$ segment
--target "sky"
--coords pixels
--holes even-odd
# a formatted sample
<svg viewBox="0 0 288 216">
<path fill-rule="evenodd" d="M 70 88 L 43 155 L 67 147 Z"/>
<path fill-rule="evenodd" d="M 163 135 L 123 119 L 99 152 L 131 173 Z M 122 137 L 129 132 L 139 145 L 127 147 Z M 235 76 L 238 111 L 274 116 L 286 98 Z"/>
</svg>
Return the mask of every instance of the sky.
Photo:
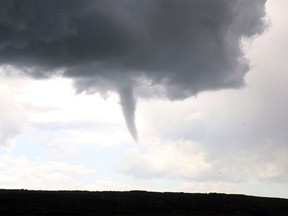
<svg viewBox="0 0 288 216">
<path fill-rule="evenodd" d="M 287 13 L 288 5 L 287 0 L 247 1 L 126 1 L 80 1 L 73 4 L 62 1 L 52 3 L 47 1 L 37 4 L 33 1 L 1 1 L 0 20 L 0 53 L 1 57 L 0 82 L 0 188 L 10 188 L 42 190 L 65 190 L 120 191 L 133 190 L 231 193 L 288 198 L 288 118 L 286 114 L 288 103 L 288 67 L 286 59 L 288 47 Z"/>
</svg>

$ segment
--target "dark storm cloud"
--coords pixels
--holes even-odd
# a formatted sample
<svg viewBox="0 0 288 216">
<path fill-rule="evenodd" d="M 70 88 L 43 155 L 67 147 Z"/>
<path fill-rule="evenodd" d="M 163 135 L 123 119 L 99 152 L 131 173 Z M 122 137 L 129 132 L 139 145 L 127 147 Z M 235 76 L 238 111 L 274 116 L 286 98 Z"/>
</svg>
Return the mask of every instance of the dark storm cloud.
<svg viewBox="0 0 288 216">
<path fill-rule="evenodd" d="M 161 84 L 164 89 L 164 94 L 171 98 L 184 98 L 208 89 L 218 89 L 230 87 L 240 87 L 243 83 L 243 76 L 248 71 L 249 67 L 243 56 L 239 41 L 244 37 L 252 37 L 264 31 L 265 25 L 263 19 L 265 15 L 264 7 L 265 1 L 259 0 L 209 0 L 182 0 L 178 1 L 162 0 L 134 1 L 130 0 L 116 1 L 111 0 L 101 1 L 70 1 L 60 0 L 56 1 L 34 0 L 19 1 L 5 0 L 0 1 L 0 46 L 1 64 L 9 64 L 28 69 L 30 75 L 38 77 L 46 77 L 61 67 L 65 71 L 64 75 L 75 78 L 82 90 L 96 88 L 101 88 L 101 84 L 108 89 L 116 90 L 129 83 L 136 84 L 149 82 L 149 85 Z M 96 83 L 91 82 L 91 77 Z"/>
<path fill-rule="evenodd" d="M 99 0 L 95 1 L 87 0 L 59 0 L 55 1 L 37 0 L 16 1 L 10 0 L 1 0 L 0 5 L 0 65 L 12 65 L 19 68 L 32 77 L 48 77 L 61 70 L 63 75 L 74 79 L 75 85 L 79 91 L 95 92 L 99 91 L 104 93 L 109 90 L 120 92 L 128 86 L 133 87 L 136 95 L 152 97 L 156 94 L 173 99 L 181 99 L 197 94 L 199 91 L 239 87 L 244 84 L 243 78 L 249 67 L 241 49 L 241 39 L 253 37 L 265 31 L 265 0 L 138 0 Z"/>
</svg>

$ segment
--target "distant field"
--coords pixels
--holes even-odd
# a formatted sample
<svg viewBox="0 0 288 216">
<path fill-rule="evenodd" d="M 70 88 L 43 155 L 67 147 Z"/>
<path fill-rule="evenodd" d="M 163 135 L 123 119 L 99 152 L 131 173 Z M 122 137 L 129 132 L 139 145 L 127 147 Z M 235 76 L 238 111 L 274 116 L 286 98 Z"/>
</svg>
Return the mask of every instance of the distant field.
<svg viewBox="0 0 288 216">
<path fill-rule="evenodd" d="M 207 194 L 171 193 L 161 193 L 140 191 L 120 192 L 97 192 L 75 191 L 39 191 L 17 190 L 0 190 L 0 215 L 25 215 L 29 216 L 36 215 L 112 215 L 129 215 L 133 216 L 140 215 L 177 215 L 181 216 L 192 215 L 205 215 L 209 216 L 224 215 L 253 215 L 258 216 L 283 215 L 288 216 L 288 199 L 268 198 L 239 195 L 215 194 L 217 193 Z"/>
</svg>

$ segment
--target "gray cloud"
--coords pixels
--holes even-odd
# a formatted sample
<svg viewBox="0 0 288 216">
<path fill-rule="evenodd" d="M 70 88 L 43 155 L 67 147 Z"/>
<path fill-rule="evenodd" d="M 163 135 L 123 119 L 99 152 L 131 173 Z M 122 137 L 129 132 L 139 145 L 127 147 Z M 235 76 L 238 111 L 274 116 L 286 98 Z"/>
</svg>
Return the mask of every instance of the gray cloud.
<svg viewBox="0 0 288 216">
<path fill-rule="evenodd" d="M 97 92 L 115 91 L 129 85 L 134 88 L 137 96 L 152 97 L 156 95 L 164 96 L 173 99 L 181 99 L 189 97 L 202 91 L 229 88 L 237 88 L 244 85 L 243 77 L 249 69 L 249 65 L 243 54 L 240 41 L 244 38 L 252 38 L 265 31 L 265 0 L 233 0 L 204 1 L 200 0 L 188 1 L 159 0 L 137 1 L 132 0 L 116 1 L 93 1 L 89 0 L 75 1 L 40 1 L 34 0 L 20 1 L 2 0 L 0 4 L 0 65 L 12 65 L 23 70 L 28 75 L 38 78 L 48 77 L 60 71 L 63 76 L 74 78 L 77 91 Z M 147 86 L 154 91 L 143 91 L 142 86 Z"/>
</svg>

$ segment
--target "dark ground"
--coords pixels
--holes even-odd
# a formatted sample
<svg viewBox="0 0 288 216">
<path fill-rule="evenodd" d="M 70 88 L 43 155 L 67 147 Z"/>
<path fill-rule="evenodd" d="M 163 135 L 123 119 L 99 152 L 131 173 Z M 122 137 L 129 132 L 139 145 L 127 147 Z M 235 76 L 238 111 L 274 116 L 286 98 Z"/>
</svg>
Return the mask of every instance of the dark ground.
<svg viewBox="0 0 288 216">
<path fill-rule="evenodd" d="M 257 197 L 241 195 L 232 195 L 211 193 L 209 194 L 170 193 L 162 193 L 138 191 L 122 192 L 96 192 L 74 191 L 38 191 L 16 190 L 0 190 L 0 215 L 23 215 L 27 216 L 46 215 L 121 215 L 129 215 L 133 216 L 140 215 L 179 215 L 183 216 L 190 215 L 205 215 L 209 216 L 222 215 L 255 215 L 259 216 L 282 215 L 288 216 L 288 199 L 271 198 Z"/>
</svg>

